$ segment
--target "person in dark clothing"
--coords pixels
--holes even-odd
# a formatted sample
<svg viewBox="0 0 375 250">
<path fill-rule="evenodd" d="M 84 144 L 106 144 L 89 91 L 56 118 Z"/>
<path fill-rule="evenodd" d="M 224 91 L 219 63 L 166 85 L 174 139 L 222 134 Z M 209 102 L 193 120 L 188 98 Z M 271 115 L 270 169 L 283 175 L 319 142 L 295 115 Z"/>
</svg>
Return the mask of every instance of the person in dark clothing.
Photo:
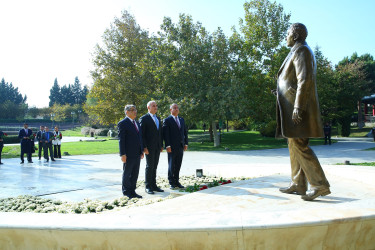
<svg viewBox="0 0 375 250">
<path fill-rule="evenodd" d="M 327 140 L 329 141 L 329 145 L 331 145 L 331 125 L 330 127 L 329 123 L 326 123 L 323 129 L 324 131 L 325 141 L 324 145 L 327 145 Z"/>
<path fill-rule="evenodd" d="M 21 157 L 21 164 L 25 163 L 24 162 L 24 155 L 26 152 L 27 156 L 27 159 L 29 163 L 33 163 L 32 160 L 32 143 L 31 138 L 33 134 L 31 129 L 28 129 L 28 124 L 26 123 L 24 123 L 24 128 L 19 131 L 19 135 L 18 136 L 21 141 L 20 140 L 21 146 L 21 154 L 20 159 Z"/>
<path fill-rule="evenodd" d="M 53 153 L 52 143 L 53 137 L 54 139 L 54 134 L 51 132 L 50 132 L 48 127 L 45 127 L 45 133 L 43 133 L 42 138 L 44 145 L 44 150 L 43 148 L 44 153 L 44 157 L 48 163 L 49 161 L 48 151 L 49 151 L 51 160 L 54 161 L 55 161 Z"/>
<path fill-rule="evenodd" d="M 42 140 L 42 136 L 45 131 L 43 130 L 45 129 L 44 126 L 40 126 L 40 131 L 37 132 L 36 138 L 38 142 L 38 156 L 40 161 L 41 159 L 42 152 L 44 145 Z"/>
<path fill-rule="evenodd" d="M 372 129 L 373 140 L 375 141 L 375 127 L 373 128 Z"/>
<path fill-rule="evenodd" d="M 5 138 L 3 137 L 7 135 L 0 130 L 0 164 L 4 164 L 1 162 L 1 156 L 4 144 L 3 138 Z"/>
</svg>

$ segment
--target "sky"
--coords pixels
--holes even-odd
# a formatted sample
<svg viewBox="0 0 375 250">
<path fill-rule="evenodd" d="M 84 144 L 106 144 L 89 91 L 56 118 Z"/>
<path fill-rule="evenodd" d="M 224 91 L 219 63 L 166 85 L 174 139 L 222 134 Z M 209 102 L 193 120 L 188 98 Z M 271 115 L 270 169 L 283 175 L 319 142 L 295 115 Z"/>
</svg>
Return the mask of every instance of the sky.
<svg viewBox="0 0 375 250">
<path fill-rule="evenodd" d="M 228 37 L 232 34 L 231 28 L 235 26 L 238 31 L 240 18 L 244 17 L 243 5 L 246 0 L 66 0 L 62 1 L 40 0 L 20 0 L 14 1 L 0 0 L 0 79 L 4 78 L 6 82 L 11 82 L 23 95 L 27 95 L 28 106 L 47 107 L 49 102 L 49 92 L 56 77 L 60 86 L 72 84 L 77 75 L 82 85 L 92 86 L 92 80 L 90 74 L 94 48 L 96 44 L 101 43 L 103 33 L 123 10 L 127 10 L 133 15 L 140 26 L 151 33 L 156 33 L 159 29 L 165 16 L 171 17 L 173 22 L 177 22 L 179 13 L 190 14 L 195 22 L 200 22 L 209 32 L 213 32 L 220 26 Z M 372 12 L 375 8 L 375 1 L 369 0 L 275 0 L 284 7 L 284 12 L 291 14 L 290 23 L 299 22 L 304 23 L 308 30 L 309 34 L 306 40 L 311 47 L 319 46 L 325 57 L 334 65 L 347 56 L 351 56 L 355 51 L 360 55 L 368 52 L 375 57 L 375 34 L 373 30 L 375 26 L 375 16 Z"/>
</svg>

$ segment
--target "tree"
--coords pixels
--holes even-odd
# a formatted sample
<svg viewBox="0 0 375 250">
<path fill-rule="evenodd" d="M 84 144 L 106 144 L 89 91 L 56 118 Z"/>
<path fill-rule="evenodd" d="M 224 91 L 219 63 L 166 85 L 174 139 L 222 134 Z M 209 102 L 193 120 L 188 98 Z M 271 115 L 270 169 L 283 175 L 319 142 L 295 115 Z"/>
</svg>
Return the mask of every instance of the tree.
<svg viewBox="0 0 375 250">
<path fill-rule="evenodd" d="M 94 60 L 93 58 L 94 69 L 91 73 L 94 83 L 89 93 L 88 97 L 95 102 L 86 103 L 85 109 L 91 116 L 96 118 L 99 123 L 106 124 L 117 123 L 124 115 L 123 109 L 126 104 L 133 104 L 140 106 L 152 91 L 153 77 L 147 66 L 147 59 L 151 53 L 150 46 L 151 42 L 147 31 L 141 29 L 136 22 L 135 18 L 126 11 L 124 11 L 121 17 L 115 19 L 110 28 L 105 31 L 103 37 L 103 46 L 97 45 L 94 52 Z"/>
<path fill-rule="evenodd" d="M 336 117 L 336 112 L 338 103 L 337 102 L 337 92 L 336 85 L 337 87 L 335 76 L 335 72 L 333 67 L 330 61 L 326 58 L 324 56 L 319 47 L 316 47 L 314 51 L 315 56 L 316 60 L 317 70 L 317 78 L 316 80 L 317 84 L 317 88 L 322 119 L 325 123 L 334 120 Z"/>
<path fill-rule="evenodd" d="M 269 93 L 276 87 L 275 79 L 278 71 L 284 59 L 289 51 L 285 46 L 282 46 L 289 25 L 290 14 L 284 14 L 282 4 L 271 3 L 269 0 L 252 0 L 244 4 L 245 14 L 245 18 L 240 23 L 240 30 L 243 36 L 235 31 L 231 38 L 232 44 L 238 53 L 236 74 L 237 78 L 245 87 L 244 105 L 247 111 L 244 115 L 250 116 L 254 120 L 258 122 L 267 122 L 275 119 L 275 97 Z"/>
<path fill-rule="evenodd" d="M 233 116 L 238 115 L 240 111 L 237 100 L 241 97 L 241 87 L 236 79 L 232 77 L 231 53 L 228 40 L 220 28 L 212 35 L 207 32 L 201 23 L 193 23 L 192 16 L 181 14 L 177 24 L 172 23 L 171 18 L 165 18 L 162 26 L 162 30 L 159 34 L 162 42 L 158 50 L 160 53 L 160 61 L 158 75 L 161 79 L 165 103 L 176 102 L 182 106 L 182 113 L 191 122 L 195 122 L 204 120 L 209 122 L 213 128 L 214 136 L 214 146 L 219 146 L 220 142 L 216 129 L 216 125 L 218 121 L 227 119 L 230 110 Z"/>
<path fill-rule="evenodd" d="M 49 99 L 50 99 L 49 103 L 49 107 L 52 107 L 54 103 L 58 103 L 59 105 L 62 101 L 61 90 L 59 85 L 58 82 L 57 78 L 55 78 L 54 83 L 51 89 L 50 90 L 50 94 Z"/>
<path fill-rule="evenodd" d="M 26 113 L 27 107 L 26 101 L 27 97 L 22 95 L 19 91 L 17 87 L 15 88 L 12 83 L 5 82 L 4 78 L 3 78 L 0 83 L 0 118 L 3 119 L 15 119 L 17 118 L 22 119 Z"/>
</svg>

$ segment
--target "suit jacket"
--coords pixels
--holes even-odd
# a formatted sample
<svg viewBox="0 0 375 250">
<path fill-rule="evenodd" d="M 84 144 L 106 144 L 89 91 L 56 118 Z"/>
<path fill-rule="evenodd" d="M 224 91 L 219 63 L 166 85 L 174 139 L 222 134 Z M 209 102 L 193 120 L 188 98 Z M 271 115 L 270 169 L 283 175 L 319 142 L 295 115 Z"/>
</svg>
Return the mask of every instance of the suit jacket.
<svg viewBox="0 0 375 250">
<path fill-rule="evenodd" d="M 162 142 L 163 142 L 162 131 L 162 123 L 159 117 L 157 117 L 157 118 L 159 122 L 159 129 L 157 129 L 157 127 L 152 116 L 148 113 L 147 113 L 140 118 L 139 122 L 142 129 L 142 138 L 143 146 L 144 148 L 153 149 L 161 149 L 163 145 Z"/>
<path fill-rule="evenodd" d="M 118 134 L 119 140 L 120 156 L 125 155 L 128 157 L 141 157 L 139 156 L 143 153 L 142 134 L 142 130 L 140 124 L 136 121 L 139 131 L 138 133 L 134 125 L 128 117 L 126 117 L 118 123 Z"/>
<path fill-rule="evenodd" d="M 19 139 L 21 139 L 21 149 L 25 151 L 25 152 L 29 152 L 29 149 L 30 151 L 32 145 L 31 143 L 31 139 L 23 139 L 23 137 L 29 137 L 32 135 L 32 131 L 30 128 L 26 134 L 25 129 L 21 129 L 19 132 L 19 136 L 18 134 Z"/>
<path fill-rule="evenodd" d="M 323 131 L 318 99 L 316 84 L 316 64 L 314 55 L 309 46 L 305 43 L 296 43 L 283 63 L 278 73 L 277 88 L 277 124 L 276 137 L 297 138 L 306 138 L 323 137 Z M 294 108 L 298 108 L 302 110 L 302 121 L 298 124 L 294 124 L 292 120 L 292 116 Z"/>
<path fill-rule="evenodd" d="M 44 132 L 40 130 L 40 131 L 37 132 L 36 138 L 39 143 L 42 139 L 42 136 Z"/>
<path fill-rule="evenodd" d="M 42 135 L 42 142 L 43 140 L 44 144 L 47 139 L 47 133 L 49 136 L 48 144 L 52 144 L 52 140 L 54 139 L 54 135 L 53 132 L 47 131 L 49 132 L 44 132 Z"/>
<path fill-rule="evenodd" d="M 164 118 L 163 127 L 163 136 L 165 143 L 165 147 L 171 146 L 173 152 L 173 148 L 182 147 L 184 147 L 184 145 L 188 145 L 188 142 L 187 129 L 183 118 L 179 117 L 180 127 L 180 129 L 178 126 L 174 118 L 174 116 L 170 115 L 170 116 L 165 119 Z"/>
</svg>

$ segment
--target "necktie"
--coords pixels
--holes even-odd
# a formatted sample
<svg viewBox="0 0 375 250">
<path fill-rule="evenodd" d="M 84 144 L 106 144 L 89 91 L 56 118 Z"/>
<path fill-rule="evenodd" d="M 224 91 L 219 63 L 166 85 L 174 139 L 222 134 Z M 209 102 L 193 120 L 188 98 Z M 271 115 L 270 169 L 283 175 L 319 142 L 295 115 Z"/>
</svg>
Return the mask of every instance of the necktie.
<svg viewBox="0 0 375 250">
<path fill-rule="evenodd" d="M 137 126 L 135 122 L 135 120 L 133 120 L 133 123 L 136 129 L 137 133 L 139 133 L 138 127 Z"/>
<path fill-rule="evenodd" d="M 46 135 L 47 133 L 47 139 L 49 142 L 49 133 L 47 131 Z"/>
<path fill-rule="evenodd" d="M 159 122 L 156 116 L 157 115 L 153 115 L 153 116 L 157 129 L 159 129 Z"/>
<path fill-rule="evenodd" d="M 179 128 L 180 128 L 180 124 L 177 117 L 175 117 L 175 120 Z"/>
</svg>

